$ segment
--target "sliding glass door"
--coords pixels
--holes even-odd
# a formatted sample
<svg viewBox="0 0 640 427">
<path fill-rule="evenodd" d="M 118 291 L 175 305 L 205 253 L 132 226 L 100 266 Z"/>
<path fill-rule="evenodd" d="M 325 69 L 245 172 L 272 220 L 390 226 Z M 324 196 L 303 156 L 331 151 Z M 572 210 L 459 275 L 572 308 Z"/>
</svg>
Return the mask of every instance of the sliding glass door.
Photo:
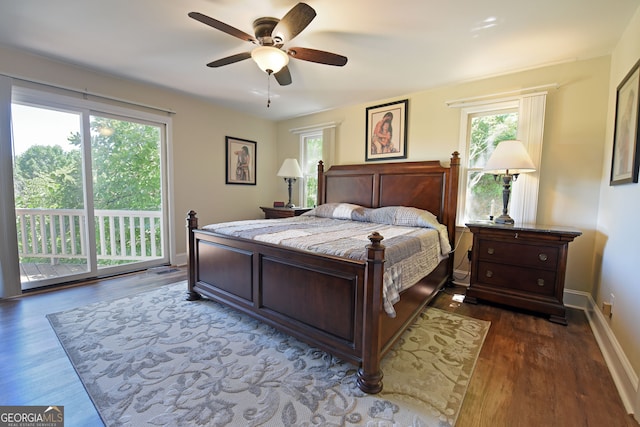
<svg viewBox="0 0 640 427">
<path fill-rule="evenodd" d="M 139 269 L 168 262 L 164 177 L 165 125 L 122 116 L 34 104 L 13 102 L 12 107 L 14 185 L 17 235 L 22 289 L 29 289 L 84 278 Z"/>
<path fill-rule="evenodd" d="M 162 188 L 161 150 L 162 146 L 162 128 L 155 125 L 114 118 L 92 115 L 90 119 L 91 132 L 92 190 L 95 226 L 97 266 L 100 270 L 108 267 L 163 259 L 165 242 Z"/>
</svg>

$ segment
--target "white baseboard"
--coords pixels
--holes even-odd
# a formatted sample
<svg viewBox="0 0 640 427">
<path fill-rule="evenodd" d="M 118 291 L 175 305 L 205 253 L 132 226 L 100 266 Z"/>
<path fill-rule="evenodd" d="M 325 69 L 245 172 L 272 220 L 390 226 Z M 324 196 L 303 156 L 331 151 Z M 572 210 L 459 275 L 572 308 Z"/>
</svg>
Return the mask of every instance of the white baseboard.
<svg viewBox="0 0 640 427">
<path fill-rule="evenodd" d="M 176 258 L 174 262 L 175 265 L 180 267 L 188 265 L 187 264 L 187 254 L 186 252 L 184 253 L 176 254 Z"/>
<path fill-rule="evenodd" d="M 639 393 L 638 386 L 638 377 L 635 373 L 629 361 L 618 342 L 607 321 L 590 294 L 583 292 L 565 289 L 564 294 L 564 304 L 569 307 L 581 309 L 585 312 L 590 325 L 622 400 L 626 410 L 630 414 L 634 414 L 636 408 L 634 408 L 636 397 Z M 640 418 L 636 415 L 636 419 Z"/>
<path fill-rule="evenodd" d="M 453 275 L 453 280 L 452 282 L 457 285 L 468 287 L 469 287 L 470 281 L 470 272 L 466 270 L 454 270 Z"/>
</svg>

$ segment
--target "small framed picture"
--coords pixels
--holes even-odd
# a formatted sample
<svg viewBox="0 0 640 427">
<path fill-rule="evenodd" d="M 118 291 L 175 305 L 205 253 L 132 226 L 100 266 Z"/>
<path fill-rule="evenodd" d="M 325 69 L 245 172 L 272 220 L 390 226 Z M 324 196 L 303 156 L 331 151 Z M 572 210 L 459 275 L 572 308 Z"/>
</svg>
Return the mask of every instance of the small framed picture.
<svg viewBox="0 0 640 427">
<path fill-rule="evenodd" d="M 238 138 L 226 136 L 226 184 L 252 185 L 256 185 L 256 148 L 257 142 Z"/>
<path fill-rule="evenodd" d="M 408 100 L 404 100 L 366 108 L 366 138 L 365 157 L 366 161 L 384 160 L 391 159 L 407 158 L 407 124 Z"/>
<path fill-rule="evenodd" d="M 614 185 L 638 182 L 640 149 L 639 113 L 640 109 L 640 59 L 625 77 L 617 88 L 616 97 L 616 108 L 613 149 L 610 185 Z"/>
</svg>

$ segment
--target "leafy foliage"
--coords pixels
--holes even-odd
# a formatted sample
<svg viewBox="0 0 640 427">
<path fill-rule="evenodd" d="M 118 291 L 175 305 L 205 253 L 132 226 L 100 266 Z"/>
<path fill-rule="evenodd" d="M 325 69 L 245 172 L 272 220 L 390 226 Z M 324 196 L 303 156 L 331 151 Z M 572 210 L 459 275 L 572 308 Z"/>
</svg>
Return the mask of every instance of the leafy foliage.
<svg viewBox="0 0 640 427">
<path fill-rule="evenodd" d="M 83 199 L 81 183 L 80 154 L 78 150 L 66 152 L 59 146 L 47 146 L 37 145 L 31 147 L 21 155 L 16 157 L 14 167 L 15 172 L 16 206 L 26 208 L 81 209 L 83 205 Z"/>
<path fill-rule="evenodd" d="M 91 129 L 91 149 L 93 176 L 92 178 L 94 203 L 95 209 L 132 210 L 161 210 L 160 128 L 133 122 L 92 116 L 90 125 Z M 73 132 L 68 139 L 71 145 L 78 148 L 65 152 L 60 146 L 34 145 L 15 158 L 15 180 L 16 206 L 24 208 L 71 209 L 81 209 L 84 205 L 82 174 L 81 135 Z"/>
<path fill-rule="evenodd" d="M 160 211 L 162 199 L 161 174 L 160 127 L 115 119 L 90 116 L 93 203 L 96 210 Z M 72 150 L 66 151 L 59 146 L 33 144 L 23 153 L 15 157 L 14 167 L 16 207 L 31 209 L 84 209 L 82 135 L 75 131 L 67 137 Z M 119 264 L 125 259 L 152 255 L 152 247 L 161 245 L 161 227 L 150 218 L 134 220 L 121 215 L 120 220 L 111 222 L 109 218 L 96 218 L 96 240 L 102 243 L 104 259 L 99 259 L 100 265 Z M 83 259 L 74 255 L 81 251 L 73 249 L 82 239 L 83 227 L 78 217 L 69 218 L 65 224 L 50 217 L 31 214 L 33 218 L 18 228 L 20 233 L 24 232 L 28 247 L 42 253 L 47 248 L 64 258 L 64 262 L 83 263 Z M 137 237 L 131 241 L 130 231 Z"/>
<path fill-rule="evenodd" d="M 318 161 L 322 159 L 323 143 L 322 137 L 307 137 L 305 140 L 306 147 L 305 154 L 306 154 L 303 174 L 305 175 L 304 181 L 305 189 L 305 194 L 304 207 L 314 207 L 317 203 L 317 169 Z"/>
<path fill-rule="evenodd" d="M 471 120 L 469 156 L 469 169 L 466 202 L 466 211 L 465 218 L 470 219 L 485 219 L 492 210 L 492 204 L 496 208 L 494 214 L 498 214 L 502 207 L 502 185 L 496 182 L 493 175 L 483 174 L 482 169 L 500 141 L 517 139 L 518 116 L 516 112 L 498 114 L 492 113 L 475 116 Z"/>
</svg>

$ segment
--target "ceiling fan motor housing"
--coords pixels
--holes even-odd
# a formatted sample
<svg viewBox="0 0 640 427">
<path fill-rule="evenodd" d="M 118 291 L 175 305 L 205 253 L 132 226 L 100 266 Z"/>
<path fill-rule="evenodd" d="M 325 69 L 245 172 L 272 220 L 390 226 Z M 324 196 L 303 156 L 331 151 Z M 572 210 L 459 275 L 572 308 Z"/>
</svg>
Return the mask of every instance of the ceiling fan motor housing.
<svg viewBox="0 0 640 427">
<path fill-rule="evenodd" d="M 280 20 L 278 18 L 268 17 L 257 18 L 253 23 L 254 33 L 256 38 L 262 46 L 272 46 L 278 44 L 282 44 L 283 40 L 277 36 L 273 38 L 272 34 L 273 30 Z"/>
</svg>

